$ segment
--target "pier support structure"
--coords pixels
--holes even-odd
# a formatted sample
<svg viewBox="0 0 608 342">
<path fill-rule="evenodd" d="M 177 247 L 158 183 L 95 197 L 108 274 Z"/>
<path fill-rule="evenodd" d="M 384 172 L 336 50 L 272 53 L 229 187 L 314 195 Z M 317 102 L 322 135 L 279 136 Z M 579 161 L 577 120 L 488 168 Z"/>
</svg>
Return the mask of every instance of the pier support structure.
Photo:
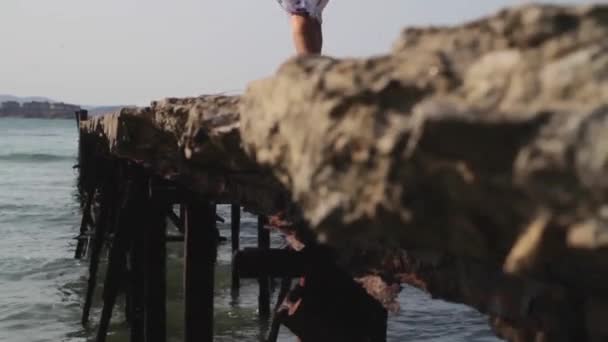
<svg viewBox="0 0 608 342">
<path fill-rule="evenodd" d="M 185 342 L 213 342 L 214 287 L 215 269 L 218 241 L 216 231 L 216 206 L 208 201 L 193 200 L 185 205 L 185 269 L 184 276 L 185 310 Z"/>
</svg>

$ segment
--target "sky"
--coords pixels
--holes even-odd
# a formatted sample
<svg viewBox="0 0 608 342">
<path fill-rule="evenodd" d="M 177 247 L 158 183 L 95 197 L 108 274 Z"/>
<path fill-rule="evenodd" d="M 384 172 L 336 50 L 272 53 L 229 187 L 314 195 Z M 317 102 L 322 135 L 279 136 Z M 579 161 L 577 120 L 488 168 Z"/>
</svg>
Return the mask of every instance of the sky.
<svg viewBox="0 0 608 342">
<path fill-rule="evenodd" d="M 275 0 L 0 0 L 0 93 L 22 96 L 43 96 L 72 103 L 91 105 L 147 105 L 150 101 L 168 97 L 180 97 L 206 94 L 243 92 L 250 81 L 272 75 L 279 65 L 294 54 L 287 17 Z M 493 13 L 506 6 L 518 5 L 529 1 L 517 0 L 331 0 L 324 14 L 325 54 L 337 57 L 364 57 L 388 52 L 403 28 L 410 26 L 443 25 L 457 24 Z M 590 3 L 585 0 L 557 0 L 550 3 Z"/>
</svg>

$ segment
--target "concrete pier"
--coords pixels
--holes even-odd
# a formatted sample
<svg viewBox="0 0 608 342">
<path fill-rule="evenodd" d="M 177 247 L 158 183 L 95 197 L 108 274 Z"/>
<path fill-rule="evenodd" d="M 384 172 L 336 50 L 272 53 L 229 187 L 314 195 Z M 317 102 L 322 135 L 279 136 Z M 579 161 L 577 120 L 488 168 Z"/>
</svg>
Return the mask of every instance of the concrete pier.
<svg viewBox="0 0 608 342">
<path fill-rule="evenodd" d="M 337 273 L 344 272 L 382 307 L 391 309 L 396 293 L 390 285 L 406 283 L 427 290 L 433 297 L 463 303 L 489 315 L 496 334 L 510 341 L 605 341 L 608 335 L 601 318 L 608 315 L 608 128 L 608 5 L 571 7 L 533 5 L 512 9 L 458 27 L 406 29 L 390 54 L 367 59 L 297 58 L 286 62 L 273 77 L 253 82 L 243 96 L 206 96 L 156 101 L 148 107 L 126 109 L 111 115 L 81 120 L 80 185 L 85 216 L 94 207 L 86 199 L 101 205 L 96 228 L 81 235 L 93 263 L 102 237 L 120 224 L 105 223 L 115 210 L 104 205 L 106 196 L 116 196 L 115 165 L 126 162 L 140 174 L 137 182 L 159 179 L 166 184 L 161 197 L 166 204 L 185 203 L 186 246 L 205 246 L 205 254 L 189 254 L 191 262 L 204 263 L 204 274 L 189 275 L 197 303 L 207 303 L 204 308 L 189 306 L 190 314 L 204 319 L 205 332 L 191 331 L 196 340 L 210 340 L 208 283 L 213 275 L 209 203 L 225 203 L 268 218 L 271 226 L 287 236 L 294 249 L 331 251 L 307 257 L 307 264 L 334 265 Z M 146 306 L 161 307 L 143 297 L 143 335 L 146 341 L 156 340 L 162 331 L 147 339 L 148 327 L 164 318 L 146 316 Z M 154 224 L 142 233 L 157 247 L 163 238 Z M 266 277 L 260 276 L 262 314 L 267 314 Z M 144 288 L 161 276 L 144 268 Z M 368 336 L 382 336 L 380 323 L 367 327 Z M 380 322 L 374 304 L 368 304 L 374 322 Z M 299 328 L 311 332 L 316 326 L 305 320 Z M 260 248 L 267 249 L 266 236 L 260 235 Z M 156 191 L 149 190 L 147 201 L 154 200 Z M 91 266 L 91 283 L 95 283 L 95 267 Z M 304 269 L 302 274 L 311 276 L 315 270 Z M 334 328 L 345 324 L 337 319 Z M 233 282 L 238 290 L 238 276 Z"/>
</svg>

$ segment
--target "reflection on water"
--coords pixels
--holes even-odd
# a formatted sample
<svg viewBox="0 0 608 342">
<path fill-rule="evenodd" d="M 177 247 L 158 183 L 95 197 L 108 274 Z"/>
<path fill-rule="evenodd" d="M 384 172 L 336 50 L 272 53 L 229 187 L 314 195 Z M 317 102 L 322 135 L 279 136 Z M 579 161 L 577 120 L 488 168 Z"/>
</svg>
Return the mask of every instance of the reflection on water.
<svg viewBox="0 0 608 342">
<path fill-rule="evenodd" d="M 92 341 L 101 307 L 99 297 L 91 317 L 92 327 L 84 328 L 79 324 L 86 283 L 86 263 L 72 259 L 75 245 L 73 239 L 79 226 L 79 215 L 74 198 L 75 175 L 72 169 L 76 153 L 76 131 L 72 120 L 0 119 L 0 156 L 14 156 L 0 160 L 0 342 L 79 342 Z M 495 341 L 487 326 L 485 318 L 474 311 L 462 306 L 431 300 L 424 293 L 407 287 L 400 296 L 402 312 L 389 318 L 389 341 Z M 230 247 L 225 245 L 220 248 L 216 280 L 216 341 L 260 341 L 260 331 L 268 324 L 257 319 L 257 281 L 243 279 L 240 297 L 235 301 L 230 296 Z M 182 251 L 180 244 L 172 244 L 168 252 L 168 329 L 171 341 L 182 341 L 182 314 L 183 310 L 181 280 Z M 128 342 L 128 332 L 124 320 L 124 305 L 119 303 L 112 321 L 110 342 Z M 256 219 L 244 214 L 242 237 L 244 247 L 254 245 L 256 241 Z M 280 341 L 295 341 L 292 335 L 282 327 Z M 224 236 L 229 236 L 229 226 L 224 224 L 219 226 Z M 220 207 L 220 214 L 229 219 L 227 207 Z M 97 290 L 98 298 L 102 291 L 101 285 Z M 280 240 L 275 237 L 274 244 L 281 244 Z"/>
</svg>

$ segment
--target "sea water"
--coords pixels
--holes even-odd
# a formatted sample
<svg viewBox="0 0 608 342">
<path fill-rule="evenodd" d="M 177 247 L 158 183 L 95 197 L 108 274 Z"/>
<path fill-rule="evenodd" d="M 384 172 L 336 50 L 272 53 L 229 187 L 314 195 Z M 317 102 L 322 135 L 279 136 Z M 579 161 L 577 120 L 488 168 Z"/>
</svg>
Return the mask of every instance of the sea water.
<svg viewBox="0 0 608 342">
<path fill-rule="evenodd" d="M 0 341 L 21 342 L 93 341 L 101 305 L 97 299 L 89 327 L 83 327 L 79 324 L 86 284 L 87 263 L 73 258 L 80 217 L 75 194 L 77 139 L 77 130 L 74 121 L 0 118 Z M 464 306 L 431 299 L 421 291 L 406 286 L 400 296 L 401 311 L 391 316 L 389 323 L 389 341 L 497 341 L 487 326 L 487 318 L 474 310 Z M 230 292 L 230 246 L 220 246 L 216 275 L 216 341 L 258 341 L 268 323 L 259 321 L 256 311 L 257 303 L 257 281 L 243 281 L 239 299 L 233 299 Z M 171 244 L 168 251 L 168 329 L 171 341 L 182 341 L 183 292 L 181 288 L 182 252 L 180 244 Z M 128 330 L 124 322 L 123 307 L 119 302 L 112 323 L 109 342 L 128 342 Z M 253 246 L 256 242 L 256 218 L 244 213 L 242 231 L 242 246 Z M 283 327 L 279 341 L 295 341 L 294 337 Z M 230 229 L 228 223 L 220 225 L 221 234 L 230 237 Z M 220 215 L 229 219 L 229 207 L 219 207 Z M 280 243 L 280 237 L 274 236 L 274 243 Z"/>
</svg>

